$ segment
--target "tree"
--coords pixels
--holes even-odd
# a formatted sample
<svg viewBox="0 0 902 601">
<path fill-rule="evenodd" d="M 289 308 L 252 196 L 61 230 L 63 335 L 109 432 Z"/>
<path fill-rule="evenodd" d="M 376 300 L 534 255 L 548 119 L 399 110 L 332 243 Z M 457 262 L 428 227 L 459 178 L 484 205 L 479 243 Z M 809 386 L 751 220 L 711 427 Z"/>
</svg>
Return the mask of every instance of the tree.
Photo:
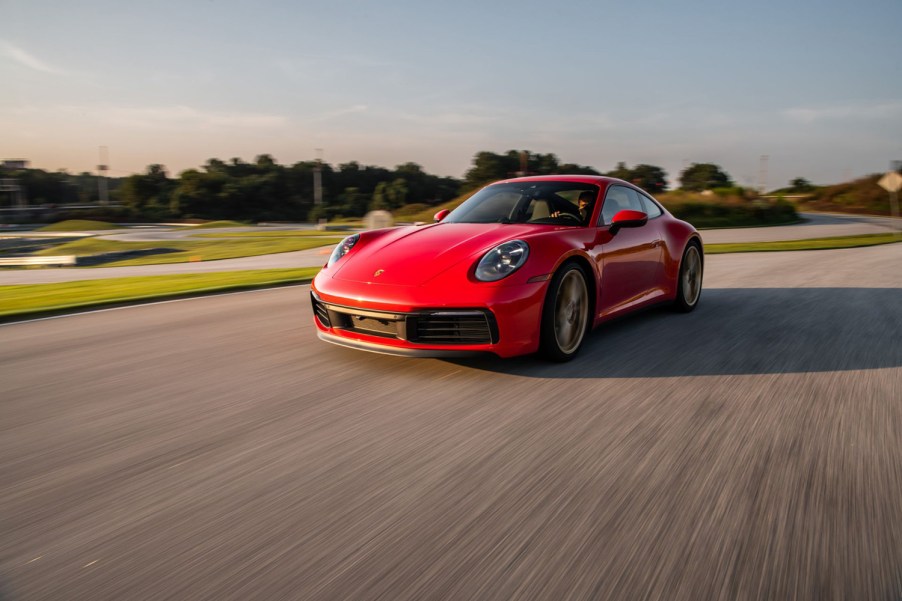
<svg viewBox="0 0 902 601">
<path fill-rule="evenodd" d="M 271 155 L 267 154 L 260 154 L 255 159 L 255 163 L 258 168 L 265 170 L 271 170 L 279 167 L 276 162 Z"/>
<path fill-rule="evenodd" d="M 561 173 L 559 161 L 555 154 L 528 153 L 527 166 L 528 173 L 534 173 L 542 175 L 556 174 Z"/>
<path fill-rule="evenodd" d="M 370 210 L 385 210 L 390 209 L 386 191 L 388 185 L 386 182 L 380 182 L 375 188 L 370 205 Z"/>
<path fill-rule="evenodd" d="M 727 173 L 722 170 L 719 166 L 712 163 L 694 163 L 683 171 L 680 176 L 681 187 L 685 190 L 697 192 L 717 188 L 730 187 L 732 183 L 731 179 Z"/>
<path fill-rule="evenodd" d="M 386 189 L 386 195 L 390 208 L 399 208 L 405 204 L 408 192 L 408 188 L 406 180 L 402 178 L 397 178 L 391 182 Z"/>
<path fill-rule="evenodd" d="M 810 181 L 804 178 L 799 177 L 794 179 L 790 183 L 790 191 L 799 193 L 812 192 L 815 188 Z"/>
<path fill-rule="evenodd" d="M 567 163 L 559 165 L 559 173 L 563 174 L 584 175 L 601 175 L 600 172 L 591 167 L 572 163 Z"/>
<path fill-rule="evenodd" d="M 119 195 L 122 202 L 138 215 L 153 217 L 163 217 L 168 213 L 170 206 L 170 194 L 175 186 L 173 181 L 169 179 L 163 165 L 153 164 L 148 166 L 145 174 L 137 174 L 127 177 L 120 188 Z"/>
<path fill-rule="evenodd" d="M 639 164 L 634 167 L 629 181 L 652 194 L 664 192 L 667 188 L 666 173 L 662 168 L 656 166 L 644 164 Z"/>
<path fill-rule="evenodd" d="M 340 198 L 342 214 L 347 215 L 360 216 L 366 212 L 369 199 L 367 195 L 361 193 L 359 189 L 355 187 L 349 187 L 344 190 Z"/>
<path fill-rule="evenodd" d="M 632 170 L 628 168 L 625 162 L 618 162 L 618 163 L 615 169 L 605 174 L 606 176 L 613 177 L 626 181 L 630 181 L 632 174 Z"/>
<path fill-rule="evenodd" d="M 473 161 L 473 167 L 466 172 L 465 177 L 466 187 L 470 189 L 477 188 L 496 180 L 508 178 L 518 171 L 520 162 L 519 155 L 516 151 L 509 151 L 506 156 L 487 151 L 482 151 L 475 155 Z"/>
<path fill-rule="evenodd" d="M 473 161 L 473 167 L 465 173 L 465 182 L 463 188 L 469 190 L 480 187 L 493 181 L 514 177 L 523 174 L 524 165 L 526 175 L 578 174 L 597 175 L 600 173 L 591 167 L 569 163 L 561 164 L 557 156 L 552 153 L 543 154 L 526 151 L 510 150 L 503 154 L 499 154 L 487 151 L 480 152 L 475 155 Z"/>
<path fill-rule="evenodd" d="M 645 164 L 639 164 L 632 168 L 628 167 L 625 162 L 619 162 L 615 169 L 605 174 L 610 177 L 615 177 L 634 184 L 647 191 L 652 194 L 656 194 L 664 191 L 667 187 L 666 176 L 666 172 L 661 168 L 657 166 Z"/>
</svg>

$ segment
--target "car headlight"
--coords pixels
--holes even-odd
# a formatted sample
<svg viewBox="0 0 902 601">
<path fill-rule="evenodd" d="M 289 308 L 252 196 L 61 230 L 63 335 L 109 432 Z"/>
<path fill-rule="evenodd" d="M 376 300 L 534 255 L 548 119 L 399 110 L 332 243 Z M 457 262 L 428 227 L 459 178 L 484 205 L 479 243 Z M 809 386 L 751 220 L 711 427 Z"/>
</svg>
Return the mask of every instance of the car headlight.
<svg viewBox="0 0 902 601">
<path fill-rule="evenodd" d="M 511 274 L 526 262 L 529 252 L 529 248 L 526 242 L 519 240 L 513 240 L 499 245 L 487 252 L 478 263 L 475 272 L 476 278 L 482 281 L 491 282 L 499 280 Z"/>
<path fill-rule="evenodd" d="M 332 252 L 328 261 L 327 266 L 331 266 L 349 252 L 359 240 L 360 234 L 355 234 L 347 237 L 338 244 Z"/>
</svg>

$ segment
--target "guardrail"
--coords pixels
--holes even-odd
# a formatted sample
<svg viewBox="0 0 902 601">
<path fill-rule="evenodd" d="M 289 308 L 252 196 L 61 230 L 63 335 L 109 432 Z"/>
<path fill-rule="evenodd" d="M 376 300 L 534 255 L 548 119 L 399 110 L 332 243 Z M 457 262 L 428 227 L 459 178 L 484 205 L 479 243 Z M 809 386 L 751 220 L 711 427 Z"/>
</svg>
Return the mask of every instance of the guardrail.
<svg viewBox="0 0 902 601">
<path fill-rule="evenodd" d="M 66 256 L 33 256 L 11 257 L 0 257 L 0 266 L 18 266 L 41 265 L 76 265 L 76 256 L 72 255 Z"/>
</svg>

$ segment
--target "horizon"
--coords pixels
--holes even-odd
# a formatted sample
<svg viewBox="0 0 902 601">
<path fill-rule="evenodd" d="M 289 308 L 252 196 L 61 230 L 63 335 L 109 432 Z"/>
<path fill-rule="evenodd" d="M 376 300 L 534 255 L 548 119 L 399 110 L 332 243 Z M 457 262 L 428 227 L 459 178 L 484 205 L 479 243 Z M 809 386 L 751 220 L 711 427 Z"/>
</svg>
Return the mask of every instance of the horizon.
<svg viewBox="0 0 902 601">
<path fill-rule="evenodd" d="M 902 4 L 877 0 L 855 8 L 838 2 L 746 5 L 706 2 L 676 8 L 658 0 L 627 8 L 575 2 L 552 7 L 532 1 L 484 6 L 468 0 L 452 7 L 400 1 L 380 6 L 352 0 L 328 6 L 307 2 L 253 4 L 236 0 L 220 4 L 164 2 L 153 6 L 123 6 L 108 1 L 59 6 L 46 2 L 9 2 L 0 32 L 0 74 L 11 92 L 0 98 L 0 159 L 24 158 L 34 168 L 96 173 L 101 145 L 108 148 L 111 177 L 144 172 L 148 164 L 161 163 L 170 175 L 201 167 L 209 158 L 251 160 L 265 153 L 284 165 L 321 158 L 334 167 L 351 161 L 388 168 L 413 161 L 429 173 L 462 179 L 477 152 L 527 149 L 607 172 L 621 162 L 662 166 L 673 189 L 683 168 L 693 163 L 718 163 L 740 186 L 777 189 L 799 176 L 823 186 L 886 171 L 892 160 L 902 159 L 902 68 L 895 59 Z M 763 183 L 761 155 L 769 156 Z"/>
</svg>

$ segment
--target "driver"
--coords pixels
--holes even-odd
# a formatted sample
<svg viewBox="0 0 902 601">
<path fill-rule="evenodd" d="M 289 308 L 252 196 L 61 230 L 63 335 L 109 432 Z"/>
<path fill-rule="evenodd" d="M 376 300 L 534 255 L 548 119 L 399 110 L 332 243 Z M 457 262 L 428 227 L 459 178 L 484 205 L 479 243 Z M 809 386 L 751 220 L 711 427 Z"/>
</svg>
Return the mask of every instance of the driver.
<svg viewBox="0 0 902 601">
<path fill-rule="evenodd" d="M 585 223 L 587 222 L 590 216 L 595 197 L 595 193 L 587 190 L 582 192 L 579 196 L 578 201 L 579 211 L 581 220 Z"/>
<path fill-rule="evenodd" d="M 580 193 L 578 200 L 579 218 L 583 224 L 587 223 L 591 213 L 592 207 L 595 197 L 595 193 L 589 190 L 587 190 Z M 561 211 L 555 211 L 549 216 L 554 217 L 561 217 Z"/>
</svg>

